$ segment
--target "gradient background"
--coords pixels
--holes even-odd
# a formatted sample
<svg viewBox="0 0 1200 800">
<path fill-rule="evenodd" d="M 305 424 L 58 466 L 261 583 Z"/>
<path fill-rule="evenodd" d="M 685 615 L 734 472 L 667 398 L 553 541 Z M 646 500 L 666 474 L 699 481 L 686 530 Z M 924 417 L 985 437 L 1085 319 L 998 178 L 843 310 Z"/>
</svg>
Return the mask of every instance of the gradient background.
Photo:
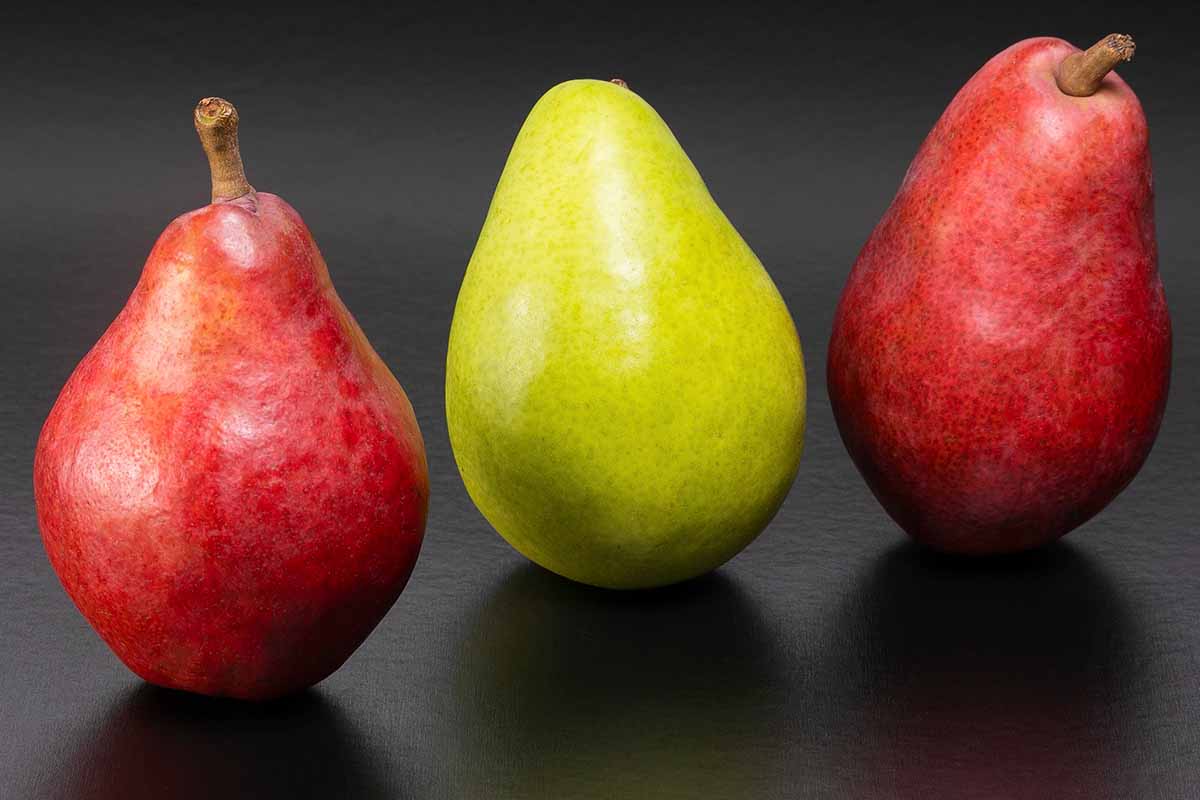
<svg viewBox="0 0 1200 800">
<path fill-rule="evenodd" d="M 381 12 L 341 6 L 324 14 L 230 3 L 186 13 L 167 3 L 126 16 L 100 4 L 83 13 L 44 6 L 3 19 L 0 228 L 0 376 L 0 798 L 424 797 L 1011 797 L 1194 797 L 1200 780 L 1200 547 L 1196 539 L 1200 267 L 1197 11 L 1074 7 L 943 9 L 838 3 L 820 10 L 750 6 L 675 10 L 510 2 L 472 10 L 447 3 Z M 121 308 L 157 235 L 173 216 L 207 202 L 208 171 L 190 122 L 195 100 L 214 93 L 239 105 L 249 180 L 288 199 L 305 216 L 329 263 L 337 289 L 410 395 L 427 440 L 433 496 L 425 548 L 408 591 L 352 661 L 313 692 L 279 704 L 249 707 L 147 688 L 125 670 L 78 614 L 52 574 L 37 533 L 30 474 L 37 431 L 68 374 Z M 759 541 L 713 576 L 665 591 L 619 595 L 570 584 L 527 564 L 493 533 L 465 495 L 448 446 L 442 405 L 445 346 L 456 291 L 514 135 L 540 93 L 565 78 L 624 76 L 671 124 L 719 203 L 770 270 L 795 316 L 810 367 L 810 431 L 800 475 L 784 509 Z M 837 296 L 858 249 L 886 207 L 920 141 L 959 86 L 990 56 L 1022 37 L 1053 33 L 1084 47 L 1114 29 L 1136 35 L 1139 56 L 1121 71 L 1143 100 L 1153 133 L 1162 272 L 1175 322 L 1174 380 L 1163 432 L 1139 479 L 1104 513 L 1057 546 L 1019 558 L 963 564 L 911 547 L 870 496 L 838 441 L 823 383 L 825 347 Z"/>
</svg>

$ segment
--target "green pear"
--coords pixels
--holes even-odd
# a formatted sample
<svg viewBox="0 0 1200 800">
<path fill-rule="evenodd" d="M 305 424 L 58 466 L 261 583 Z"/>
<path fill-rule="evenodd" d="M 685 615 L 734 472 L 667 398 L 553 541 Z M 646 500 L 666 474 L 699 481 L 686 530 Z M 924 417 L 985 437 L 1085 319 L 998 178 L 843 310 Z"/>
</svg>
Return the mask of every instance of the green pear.
<svg viewBox="0 0 1200 800">
<path fill-rule="evenodd" d="M 713 200 L 694 166 L 657 112 L 620 81 L 574 80 L 555 87 L 537 103 L 517 136 L 461 287 L 450 335 L 446 395 L 449 436 L 466 488 L 485 517 L 514 548 L 543 567 L 580 582 L 610 588 L 652 587 L 678 582 L 713 570 L 747 546 L 765 527 L 784 500 L 798 468 L 805 424 L 806 387 L 801 347 L 789 312 L 767 272 Z"/>
</svg>

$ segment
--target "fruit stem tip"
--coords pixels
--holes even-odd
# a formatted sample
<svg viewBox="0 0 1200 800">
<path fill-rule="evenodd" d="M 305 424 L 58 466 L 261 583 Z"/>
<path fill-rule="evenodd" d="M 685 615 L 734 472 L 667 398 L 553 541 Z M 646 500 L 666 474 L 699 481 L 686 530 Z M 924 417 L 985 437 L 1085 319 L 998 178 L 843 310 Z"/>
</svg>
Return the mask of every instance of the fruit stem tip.
<svg viewBox="0 0 1200 800">
<path fill-rule="evenodd" d="M 238 130 L 239 117 L 236 108 L 229 101 L 216 97 L 208 97 L 199 101 L 194 111 L 194 123 L 209 162 L 212 181 L 212 199 L 213 203 L 234 200 L 254 192 L 253 187 L 247 182 L 239 149 Z"/>
<path fill-rule="evenodd" d="M 1095 94 L 1099 89 L 1105 77 L 1118 63 L 1132 60 L 1135 50 L 1135 44 L 1131 36 L 1123 34 L 1110 34 L 1085 51 L 1073 53 L 1065 58 L 1055 70 L 1055 77 L 1058 88 L 1066 94 L 1077 97 L 1087 97 Z"/>
</svg>

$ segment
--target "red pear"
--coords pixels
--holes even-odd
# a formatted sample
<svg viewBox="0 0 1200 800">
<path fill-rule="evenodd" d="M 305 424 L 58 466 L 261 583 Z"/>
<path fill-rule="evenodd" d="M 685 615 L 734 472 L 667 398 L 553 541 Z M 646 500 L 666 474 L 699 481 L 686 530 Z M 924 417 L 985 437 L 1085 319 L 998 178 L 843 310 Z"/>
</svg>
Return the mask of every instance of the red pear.
<svg viewBox="0 0 1200 800">
<path fill-rule="evenodd" d="M 1058 38 L 1035 38 L 1018 43 L 993 58 L 962 88 L 924 142 L 893 201 L 854 265 L 836 314 L 828 361 L 828 386 L 836 420 L 850 454 L 883 507 L 911 536 L 939 550 L 975 554 L 1017 551 L 1054 541 L 1099 512 L 1131 481 L 1147 457 L 1159 428 L 1168 391 L 1171 351 L 1170 321 L 1157 267 L 1147 126 L 1140 104 L 1127 84 L 1110 70 L 1134 51 L 1131 39 L 1113 34 L 1084 53 Z"/>
<path fill-rule="evenodd" d="M 209 98 L 197 105 L 195 121 L 213 170 L 213 203 L 175 219 L 160 237 L 125 308 L 71 375 L 42 429 L 33 470 L 39 522 L 48 556 L 68 593 L 92 626 L 132 671 L 153 684 L 212 695 L 262 700 L 299 690 L 323 679 L 345 662 L 393 604 L 411 575 L 422 541 L 429 492 L 423 441 L 407 397 L 336 294 L 318 247 L 297 212 L 277 196 L 256 191 L 246 182 L 238 149 L 236 111 L 224 100 Z"/>
</svg>

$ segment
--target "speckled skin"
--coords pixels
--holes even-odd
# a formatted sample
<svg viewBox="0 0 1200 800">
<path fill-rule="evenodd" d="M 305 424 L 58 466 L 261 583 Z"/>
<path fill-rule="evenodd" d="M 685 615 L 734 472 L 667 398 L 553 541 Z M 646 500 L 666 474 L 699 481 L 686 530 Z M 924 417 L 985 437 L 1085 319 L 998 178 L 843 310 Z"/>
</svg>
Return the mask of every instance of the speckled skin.
<svg viewBox="0 0 1200 800">
<path fill-rule="evenodd" d="M 317 247 L 297 213 L 280 198 L 261 192 L 253 198 L 208 206 L 177 218 L 161 236 L 127 305 L 72 375 L 47 419 L 38 445 L 34 478 L 40 528 L 53 566 L 78 608 L 129 668 L 150 683 L 207 694 L 264 700 L 317 683 L 343 663 L 393 604 L 411 574 L 422 540 L 429 491 L 423 443 L 408 399 L 337 296 Z"/>
<path fill-rule="evenodd" d="M 518 551 L 550 570 L 584 583 L 613 588 L 649 587 L 677 582 L 712 570 L 740 551 L 766 526 L 785 496 L 798 469 L 805 419 L 805 380 L 799 341 L 790 315 L 768 274 L 713 201 L 695 169 L 661 118 L 633 91 L 611 83 L 582 79 L 558 85 L 539 100 L 516 139 L 463 283 L 452 326 L 448 357 L 447 414 L 453 450 L 468 491 L 484 515 Z"/>
<path fill-rule="evenodd" d="M 1055 540 L 1097 513 L 1130 482 L 1151 450 L 1163 413 L 1168 389 L 1171 345 L 1170 321 L 1157 268 L 1147 124 L 1133 91 L 1113 73 L 1094 96 L 1075 99 L 1057 90 L 1052 71 L 1075 48 L 1059 39 L 1039 38 L 1018 43 L 989 61 L 962 89 L 922 145 L 897 196 L 859 256 L 837 310 L 828 359 L 828 385 L 835 416 L 849 452 L 885 509 L 913 537 L 941 550 L 978 554 L 1022 550 Z"/>
</svg>

